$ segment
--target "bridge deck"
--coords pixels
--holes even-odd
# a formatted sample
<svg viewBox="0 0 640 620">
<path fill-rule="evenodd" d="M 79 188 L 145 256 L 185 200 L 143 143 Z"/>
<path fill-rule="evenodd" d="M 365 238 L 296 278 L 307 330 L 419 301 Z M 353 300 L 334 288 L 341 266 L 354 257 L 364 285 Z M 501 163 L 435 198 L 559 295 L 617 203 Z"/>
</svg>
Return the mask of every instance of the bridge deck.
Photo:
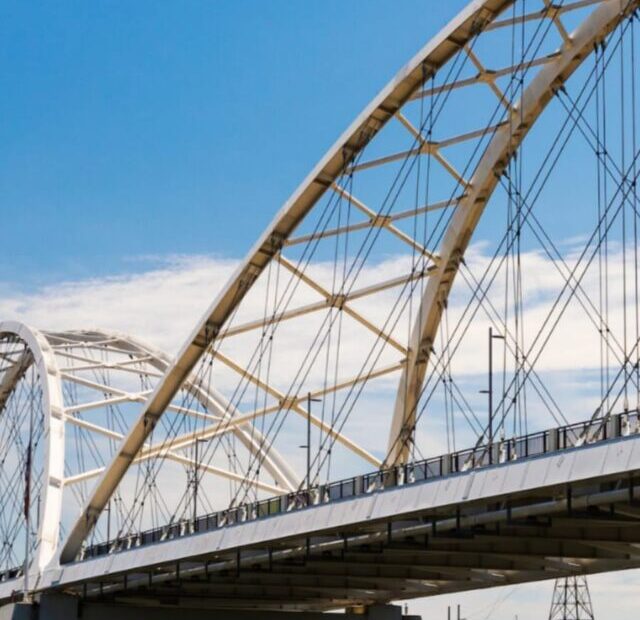
<svg viewBox="0 0 640 620">
<path fill-rule="evenodd" d="M 640 470 L 640 438 L 637 413 L 535 434 L 493 446 L 491 459 L 486 448 L 447 455 L 394 470 L 356 477 L 305 493 L 292 494 L 204 517 L 194 526 L 168 527 L 88 549 L 82 561 L 45 571 L 36 584 L 39 591 L 62 590 L 97 599 L 209 604 L 215 607 L 333 608 L 358 603 L 374 603 L 555 577 L 573 573 L 618 570 L 640 566 L 640 487 L 634 478 Z M 20 586 L 17 578 L 0 583 L 0 601 Z"/>
</svg>

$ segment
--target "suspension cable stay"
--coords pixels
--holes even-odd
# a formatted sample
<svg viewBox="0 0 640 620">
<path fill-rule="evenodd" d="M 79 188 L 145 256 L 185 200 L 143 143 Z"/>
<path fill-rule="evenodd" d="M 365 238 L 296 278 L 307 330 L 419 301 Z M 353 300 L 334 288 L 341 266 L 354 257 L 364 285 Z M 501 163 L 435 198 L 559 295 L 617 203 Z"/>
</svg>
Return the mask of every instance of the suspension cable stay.
<svg viewBox="0 0 640 620">
<path fill-rule="evenodd" d="M 100 583 L 100 596 L 116 597 L 130 586 L 121 551 L 151 558 L 156 546 L 177 551 L 159 570 L 152 558 L 131 579 L 147 580 L 148 593 L 167 592 L 176 583 L 196 599 L 217 570 L 236 597 L 271 596 L 269 588 L 282 574 L 307 592 L 297 611 L 377 604 L 363 574 L 336 575 L 340 596 L 329 595 L 304 572 L 315 566 L 332 569 L 339 555 L 344 564 L 421 545 L 411 563 L 376 574 L 399 599 L 408 580 L 423 595 L 475 587 L 475 581 L 456 580 L 468 553 L 451 547 L 436 571 L 418 565 L 433 559 L 443 538 L 465 545 L 479 533 L 499 537 L 499 527 L 542 526 L 542 508 L 509 503 L 500 493 L 476 515 L 462 509 L 478 486 L 533 456 L 572 463 L 578 451 L 640 434 L 640 294 L 636 54 L 639 0 L 476 0 L 470 4 L 412 58 L 352 123 L 283 205 L 219 292 L 174 358 L 135 337 L 106 329 L 40 330 L 12 321 L 0 322 L 0 582 L 20 579 L 16 591 L 28 598 L 53 574 L 72 574 L 83 561 L 114 558 L 113 574 Z M 563 617 L 561 595 L 587 610 L 583 583 L 572 574 L 606 563 L 623 542 L 611 539 L 574 565 L 530 554 L 527 580 L 559 576 L 550 619 Z M 398 503 L 398 514 L 381 517 L 374 507 L 410 487 L 415 501 L 419 484 L 456 499 L 426 516 Z M 575 501 L 570 486 L 526 497 L 561 505 L 567 524 L 591 514 L 591 494 Z M 389 488 L 371 500 L 364 531 L 344 529 L 339 540 L 328 533 L 331 515 Z M 480 585 L 507 583 L 516 572 L 499 553 L 488 554 Z M 280 545 L 279 531 L 315 520 L 316 529 Z M 637 501 L 634 476 L 603 491 Z M 598 516 L 618 522 L 629 517 L 597 506 Z M 215 546 L 200 554 L 198 543 L 215 540 Z M 233 540 L 233 558 L 218 551 Z M 550 518 L 544 527 L 567 532 Z M 159 576 L 170 563 L 173 577 Z"/>
</svg>

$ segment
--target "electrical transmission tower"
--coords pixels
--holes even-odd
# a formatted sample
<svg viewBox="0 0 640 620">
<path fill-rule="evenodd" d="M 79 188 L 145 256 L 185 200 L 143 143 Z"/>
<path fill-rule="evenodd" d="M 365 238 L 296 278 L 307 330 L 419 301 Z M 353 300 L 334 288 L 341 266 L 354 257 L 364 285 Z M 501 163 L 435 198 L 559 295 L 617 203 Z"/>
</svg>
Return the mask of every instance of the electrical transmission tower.
<svg viewBox="0 0 640 620">
<path fill-rule="evenodd" d="M 559 579 L 555 581 L 551 607 L 549 615 L 549 620 L 594 620 L 594 615 L 587 581 L 585 576 L 573 576 Z"/>
</svg>

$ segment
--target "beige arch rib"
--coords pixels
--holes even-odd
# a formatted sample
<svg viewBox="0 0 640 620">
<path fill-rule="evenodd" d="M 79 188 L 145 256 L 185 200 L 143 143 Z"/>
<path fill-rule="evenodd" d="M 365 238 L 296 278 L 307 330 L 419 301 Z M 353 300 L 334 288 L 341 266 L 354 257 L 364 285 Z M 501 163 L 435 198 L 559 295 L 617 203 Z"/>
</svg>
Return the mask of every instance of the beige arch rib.
<svg viewBox="0 0 640 620">
<path fill-rule="evenodd" d="M 104 508 L 132 462 L 140 452 L 146 439 L 173 398 L 209 346 L 221 332 L 233 311 L 300 222 L 352 161 L 352 159 L 421 87 L 425 79 L 450 59 L 484 27 L 492 22 L 514 0 L 474 0 L 412 59 L 362 113 L 331 149 L 287 202 L 207 311 L 149 399 L 146 406 L 100 479 L 61 550 L 59 560 L 62 564 L 73 561 Z M 603 0 L 602 5 L 587 17 L 570 49 L 565 45 L 565 53 L 543 65 L 543 78 L 536 81 L 537 90 L 528 89 L 528 97 L 535 99 L 533 122 L 548 100 L 553 84 L 567 78 L 590 50 L 586 44 L 580 49 L 581 42 L 599 40 L 620 20 L 621 0 Z M 447 233 L 445 239 L 457 238 L 465 241 L 462 245 L 449 242 L 447 259 L 441 255 L 439 276 L 433 278 L 439 285 L 432 284 L 429 290 L 446 294 L 449 289 L 446 285 L 448 275 L 454 273 L 459 259 L 457 247 L 466 247 L 474 227 Z M 404 384 L 416 388 L 424 376 L 427 361 L 421 359 L 417 350 L 408 365 L 408 373 L 403 380 Z M 471 208 L 479 219 L 482 210 L 476 203 L 488 200 L 492 186 L 490 182 L 479 182 L 477 174 L 470 188 L 476 196 Z M 495 139 L 483 157 L 485 175 L 493 175 L 496 167 L 485 163 L 493 159 L 504 166 L 512 148 L 500 153 Z M 391 437 L 398 436 L 407 423 L 405 403 L 394 416 Z M 413 335 L 435 330 L 441 313 L 433 307 L 422 314 L 429 317 L 428 328 L 415 330 Z M 475 220 L 459 216 L 453 221 L 458 227 Z M 431 293 L 432 304 L 436 305 L 443 299 Z M 389 460 L 399 462 L 403 457 L 401 452 Z M 474 182 L 487 193 L 482 194 L 474 190 Z M 520 128 L 520 139 L 526 132 L 526 128 Z M 459 204 L 455 213 L 464 211 Z M 398 394 L 408 391 L 401 386 Z M 525 100 L 525 108 L 529 109 L 530 103 Z"/>
<path fill-rule="evenodd" d="M 415 425 L 417 407 L 433 343 L 440 323 L 441 315 L 463 256 L 475 229 L 496 186 L 511 157 L 553 96 L 555 89 L 569 78 L 585 58 L 592 52 L 595 43 L 600 42 L 639 3 L 635 0 L 604 0 L 563 44 L 558 54 L 538 72 L 523 94 L 521 100 L 512 111 L 511 122 L 503 124 L 494 133 L 479 163 L 466 193 L 462 198 L 447 230 L 440 249 L 441 261 L 427 282 L 412 334 L 406 366 L 403 370 L 395 404 L 386 462 L 387 467 L 407 462 L 410 454 L 410 438 Z"/>
<path fill-rule="evenodd" d="M 207 348 L 221 331 L 226 321 L 256 280 L 300 222 L 350 162 L 350 155 L 357 153 L 394 115 L 422 84 L 426 66 L 436 68 L 441 66 L 459 50 L 460 41 L 467 42 L 482 25 L 492 20 L 498 13 L 511 4 L 513 0 L 474 0 L 446 27 L 415 56 L 412 60 L 380 93 L 339 139 L 287 202 L 207 311 L 148 401 L 145 409 L 96 485 L 92 495 L 72 529 L 60 553 L 59 560 L 62 564 L 72 561 L 77 555 L 85 538 L 92 529 L 112 494 L 158 420 Z"/>
</svg>

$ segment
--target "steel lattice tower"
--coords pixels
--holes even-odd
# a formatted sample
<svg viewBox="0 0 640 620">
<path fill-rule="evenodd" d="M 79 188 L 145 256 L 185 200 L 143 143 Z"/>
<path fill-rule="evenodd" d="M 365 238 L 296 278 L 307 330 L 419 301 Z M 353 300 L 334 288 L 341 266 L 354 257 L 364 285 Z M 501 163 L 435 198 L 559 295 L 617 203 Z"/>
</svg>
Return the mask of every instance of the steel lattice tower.
<svg viewBox="0 0 640 620">
<path fill-rule="evenodd" d="M 594 615 L 587 581 L 585 576 L 573 576 L 555 580 L 554 589 L 549 616 L 549 620 L 594 620 Z"/>
</svg>

